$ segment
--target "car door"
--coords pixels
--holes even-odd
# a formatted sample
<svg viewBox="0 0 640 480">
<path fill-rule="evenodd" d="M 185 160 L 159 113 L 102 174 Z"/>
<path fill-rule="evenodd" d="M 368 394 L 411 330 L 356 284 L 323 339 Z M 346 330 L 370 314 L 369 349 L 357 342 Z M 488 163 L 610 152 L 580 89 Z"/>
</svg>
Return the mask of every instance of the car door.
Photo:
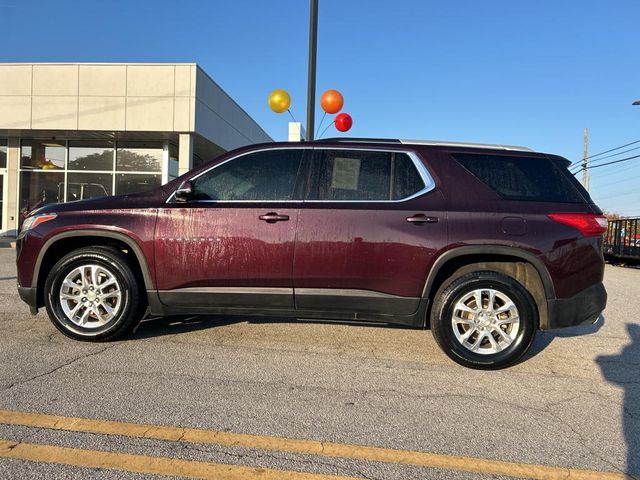
<svg viewBox="0 0 640 480">
<path fill-rule="evenodd" d="M 171 199 L 159 212 L 155 241 L 156 279 L 161 303 L 172 306 L 294 309 L 292 275 L 295 233 L 301 200 L 295 192 L 300 189 L 303 149 L 274 149 L 253 152 L 222 162 L 192 179 L 192 199 L 184 204 Z"/>
<path fill-rule="evenodd" d="M 358 312 L 399 315 L 409 315 L 417 311 L 425 281 L 436 252 L 445 246 L 446 224 L 443 197 L 420 157 L 413 152 L 324 148 L 316 149 L 313 156 L 310 187 L 299 216 L 294 266 L 295 302 L 298 310 L 328 310 L 353 313 L 357 317 Z"/>
</svg>

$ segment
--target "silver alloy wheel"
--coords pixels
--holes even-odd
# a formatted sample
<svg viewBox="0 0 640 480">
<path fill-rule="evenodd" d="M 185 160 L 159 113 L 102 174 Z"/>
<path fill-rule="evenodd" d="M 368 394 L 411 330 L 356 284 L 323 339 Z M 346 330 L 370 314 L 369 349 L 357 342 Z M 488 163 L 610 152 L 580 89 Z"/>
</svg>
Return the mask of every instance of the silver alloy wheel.
<svg viewBox="0 0 640 480">
<path fill-rule="evenodd" d="M 518 310 L 514 302 L 506 295 L 498 290 L 487 288 L 481 288 L 467 293 L 457 301 L 454 307 L 451 322 L 456 339 L 466 348 L 472 352 L 480 354 L 495 354 L 505 349 L 513 343 L 520 329 L 520 320 Z"/>
<path fill-rule="evenodd" d="M 120 285 L 113 273 L 101 265 L 95 264 L 85 264 L 74 269 L 63 279 L 59 293 L 59 298 L 61 306 L 67 318 L 77 326 L 87 329 L 96 329 L 102 327 L 111 321 L 119 312 L 122 302 L 122 294 Z"/>
</svg>

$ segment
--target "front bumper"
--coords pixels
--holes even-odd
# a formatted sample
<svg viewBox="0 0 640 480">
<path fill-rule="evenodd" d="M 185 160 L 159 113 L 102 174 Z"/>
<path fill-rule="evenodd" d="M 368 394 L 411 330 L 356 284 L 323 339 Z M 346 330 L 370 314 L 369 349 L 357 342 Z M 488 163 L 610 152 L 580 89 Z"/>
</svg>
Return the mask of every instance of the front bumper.
<svg viewBox="0 0 640 480">
<path fill-rule="evenodd" d="M 572 297 L 565 299 L 555 299 L 547 300 L 548 311 L 549 319 L 547 329 L 564 328 L 584 324 L 590 324 L 595 323 L 606 306 L 607 300 L 607 293 L 603 283 L 598 283 L 584 290 Z"/>
<path fill-rule="evenodd" d="M 33 287 L 24 287 L 18 286 L 18 292 L 20 297 L 23 301 L 29 305 L 31 314 L 35 315 L 38 313 L 37 300 L 37 289 Z"/>
</svg>

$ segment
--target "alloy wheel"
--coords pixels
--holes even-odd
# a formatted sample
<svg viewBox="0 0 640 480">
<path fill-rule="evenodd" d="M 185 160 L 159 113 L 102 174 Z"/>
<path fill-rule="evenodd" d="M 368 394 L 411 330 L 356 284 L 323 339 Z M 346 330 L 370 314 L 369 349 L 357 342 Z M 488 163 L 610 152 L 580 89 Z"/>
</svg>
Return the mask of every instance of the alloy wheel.
<svg viewBox="0 0 640 480">
<path fill-rule="evenodd" d="M 102 265 L 94 264 L 86 264 L 73 269 L 66 275 L 61 284 L 59 294 L 60 304 L 66 317 L 74 324 L 85 329 L 95 329 L 103 327 L 115 318 L 122 306 L 122 292 L 121 287 L 114 274 Z"/>
<path fill-rule="evenodd" d="M 520 319 L 518 310 L 513 300 L 503 293 L 497 290 L 489 288 L 482 288 L 473 290 L 463 295 L 454 305 L 451 323 L 455 337 L 460 344 L 470 351 L 479 354 L 488 355 L 498 353 L 509 347 L 515 340 L 520 329 Z"/>
</svg>

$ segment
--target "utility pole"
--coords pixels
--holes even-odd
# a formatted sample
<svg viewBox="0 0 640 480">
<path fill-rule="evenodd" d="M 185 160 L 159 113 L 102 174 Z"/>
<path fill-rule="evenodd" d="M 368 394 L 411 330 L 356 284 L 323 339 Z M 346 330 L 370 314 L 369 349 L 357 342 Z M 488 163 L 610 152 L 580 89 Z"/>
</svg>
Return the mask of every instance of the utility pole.
<svg viewBox="0 0 640 480">
<path fill-rule="evenodd" d="M 589 183 L 587 169 L 588 147 L 588 128 L 585 128 L 584 131 L 583 149 L 582 172 L 582 183 L 586 190 L 589 191 Z"/>
<path fill-rule="evenodd" d="M 318 0 L 310 0 L 310 25 L 309 32 L 308 81 L 307 104 L 307 122 L 306 137 L 307 141 L 314 141 L 315 102 L 316 78 L 317 35 L 318 11 Z"/>
</svg>

